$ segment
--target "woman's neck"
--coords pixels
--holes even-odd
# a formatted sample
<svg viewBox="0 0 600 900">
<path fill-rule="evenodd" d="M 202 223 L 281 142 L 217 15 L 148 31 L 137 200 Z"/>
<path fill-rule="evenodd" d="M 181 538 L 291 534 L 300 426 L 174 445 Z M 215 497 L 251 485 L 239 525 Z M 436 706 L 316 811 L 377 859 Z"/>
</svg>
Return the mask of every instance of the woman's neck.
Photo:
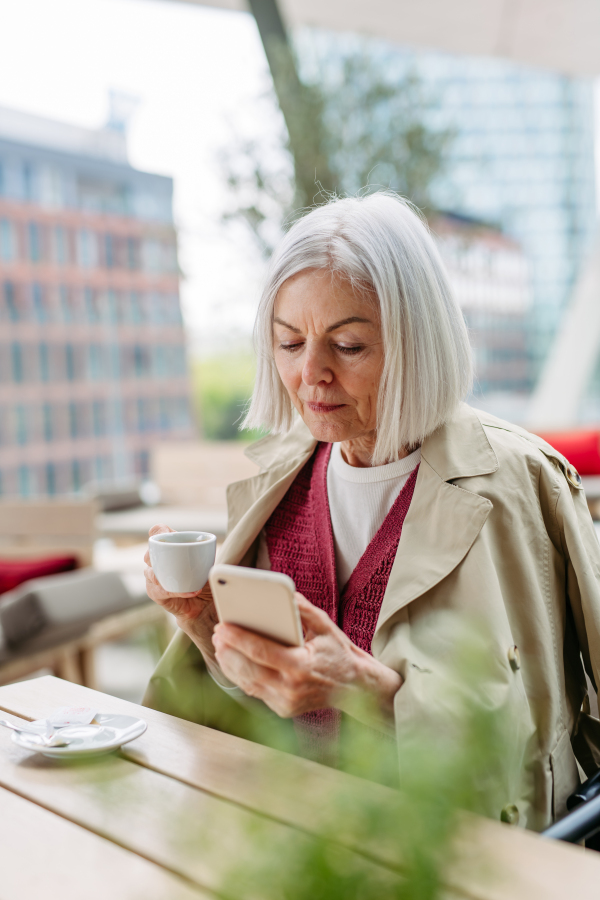
<svg viewBox="0 0 600 900">
<path fill-rule="evenodd" d="M 372 459 L 376 440 L 376 436 L 372 435 L 368 435 L 353 439 L 341 442 L 341 449 L 342 457 L 347 464 L 354 467 L 367 468 L 373 466 Z M 406 450 L 401 448 L 398 455 L 399 459 L 405 458 L 410 453 Z"/>
</svg>

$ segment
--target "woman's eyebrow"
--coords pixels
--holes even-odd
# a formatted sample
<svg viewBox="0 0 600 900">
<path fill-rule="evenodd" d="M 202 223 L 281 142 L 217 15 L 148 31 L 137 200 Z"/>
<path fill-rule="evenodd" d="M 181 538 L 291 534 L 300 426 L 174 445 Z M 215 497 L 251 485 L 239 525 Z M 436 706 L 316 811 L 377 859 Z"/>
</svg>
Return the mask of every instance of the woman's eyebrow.
<svg viewBox="0 0 600 900">
<path fill-rule="evenodd" d="M 356 316 L 352 316 L 337 322 L 327 328 L 325 333 L 329 333 L 345 325 L 353 323 L 361 323 L 372 324 L 371 320 Z M 278 317 L 274 317 L 273 322 L 285 327 L 295 333 L 301 334 L 301 329 L 297 328 L 286 322 Z"/>
<path fill-rule="evenodd" d="M 371 320 L 357 316 L 353 316 L 339 321 L 330 326 L 326 329 L 326 333 L 329 333 L 345 325 L 355 323 L 363 323 L 372 324 Z"/>
<path fill-rule="evenodd" d="M 300 334 L 302 329 L 297 328 L 286 322 L 278 317 L 274 317 L 273 322 L 281 325 L 294 332 Z"/>
</svg>

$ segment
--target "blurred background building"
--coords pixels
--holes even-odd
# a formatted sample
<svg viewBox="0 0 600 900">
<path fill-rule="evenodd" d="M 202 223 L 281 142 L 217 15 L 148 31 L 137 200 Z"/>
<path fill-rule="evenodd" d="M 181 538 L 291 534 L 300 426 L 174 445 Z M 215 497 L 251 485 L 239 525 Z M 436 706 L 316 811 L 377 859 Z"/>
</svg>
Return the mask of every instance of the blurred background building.
<svg viewBox="0 0 600 900">
<path fill-rule="evenodd" d="M 386 85 L 396 84 L 398 94 L 414 91 L 420 127 L 446 136 L 437 167 L 431 167 L 427 189 L 427 205 L 439 223 L 439 210 L 446 213 L 444 228 L 446 252 L 452 226 L 456 231 L 452 267 L 456 276 L 459 245 L 463 268 L 474 264 L 478 272 L 465 299 L 461 276 L 455 283 L 474 343 L 477 378 L 472 402 L 501 416 L 526 423 L 532 394 L 578 276 L 590 251 L 597 224 L 594 87 L 592 79 L 536 68 L 505 59 L 465 55 L 391 44 L 381 40 L 357 41 L 355 36 L 307 29 L 296 38 L 301 71 L 308 80 L 320 78 L 339 86 L 348 71 L 347 61 L 360 52 L 385 71 Z M 397 187 L 398 173 L 389 170 L 389 147 L 386 153 L 372 156 L 369 178 L 374 185 Z M 512 255 L 521 300 L 518 313 L 506 294 L 507 254 Z M 390 117 L 400 114 L 392 94 L 386 102 Z M 411 196 L 411 185 L 400 185 L 401 192 Z M 372 129 L 390 127 L 380 121 L 371 124 Z M 488 266 L 482 264 L 484 254 L 489 258 Z M 347 149 L 346 165 L 353 154 Z"/>
<path fill-rule="evenodd" d="M 455 129 L 455 136 L 449 147 L 447 166 L 442 178 L 433 184 L 432 191 L 436 206 L 492 224 L 519 245 L 527 263 L 531 288 L 530 304 L 521 310 L 520 339 L 528 358 L 526 372 L 517 357 L 507 354 L 493 334 L 475 351 L 479 379 L 475 398 L 500 408 L 499 414 L 526 420 L 527 409 L 522 400 L 532 391 L 585 257 L 589 252 L 597 224 L 594 135 L 594 97 L 592 80 L 536 69 L 504 60 L 475 58 L 406 49 L 398 51 L 407 67 L 414 67 L 436 98 L 435 116 Z M 507 321 L 498 328 L 515 332 L 514 309 L 506 305 Z M 496 377 L 484 373 L 481 366 L 495 368 Z M 506 391 L 518 393 L 511 405 Z M 489 270 L 490 282 L 495 280 L 493 268 Z M 481 281 L 482 302 L 486 291 Z"/>
<path fill-rule="evenodd" d="M 124 122 L 117 119 L 96 132 L 7 109 L 0 109 L 0 493 L 7 495 L 53 495 L 78 491 L 83 485 L 143 478 L 148 472 L 150 447 L 158 437 L 187 438 L 192 432 L 185 338 L 180 308 L 177 239 L 172 212 L 172 179 L 139 171 L 128 163 Z"/>
<path fill-rule="evenodd" d="M 518 398 L 525 397 L 530 385 L 529 324 L 532 305 L 530 267 L 522 246 L 498 228 L 458 214 L 438 214 L 430 217 L 430 225 L 467 324 L 473 349 L 476 377 L 474 393 L 479 399 L 486 398 L 507 398 L 513 408 L 518 406 Z"/>
</svg>

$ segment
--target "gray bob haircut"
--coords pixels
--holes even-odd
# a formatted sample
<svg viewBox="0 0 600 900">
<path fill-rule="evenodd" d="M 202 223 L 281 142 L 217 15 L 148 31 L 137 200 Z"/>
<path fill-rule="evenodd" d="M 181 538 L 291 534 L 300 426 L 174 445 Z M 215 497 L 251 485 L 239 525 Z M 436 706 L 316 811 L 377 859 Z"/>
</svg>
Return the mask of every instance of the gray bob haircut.
<svg viewBox="0 0 600 900">
<path fill-rule="evenodd" d="M 273 313 L 276 296 L 284 283 L 293 276 L 308 269 L 328 270 L 348 280 L 356 288 L 378 298 L 384 349 L 384 364 L 378 397 L 377 435 L 372 464 L 379 465 L 399 459 L 399 450 L 419 446 L 426 437 L 451 418 L 472 385 L 471 351 L 466 327 L 439 254 L 426 225 L 406 201 L 391 192 L 377 192 L 363 197 L 336 199 L 311 211 L 292 226 L 271 258 L 255 322 L 254 340 L 257 353 L 257 373 L 253 395 L 242 428 L 264 427 L 277 434 L 290 430 L 294 416 L 293 406 L 276 370 L 273 348 Z"/>
</svg>

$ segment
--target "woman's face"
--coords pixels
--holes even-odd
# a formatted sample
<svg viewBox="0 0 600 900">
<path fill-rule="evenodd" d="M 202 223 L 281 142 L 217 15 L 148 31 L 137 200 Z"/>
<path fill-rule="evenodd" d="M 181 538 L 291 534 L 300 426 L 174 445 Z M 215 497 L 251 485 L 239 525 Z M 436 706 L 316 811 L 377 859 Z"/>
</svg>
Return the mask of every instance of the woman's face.
<svg viewBox="0 0 600 900">
<path fill-rule="evenodd" d="M 354 290 L 349 282 L 325 270 L 310 269 L 300 273 L 286 281 L 277 295 L 274 311 L 274 352 L 277 369 L 291 400 L 314 437 L 319 441 L 338 442 L 364 439 L 371 444 L 375 436 L 378 391 L 383 365 L 383 344 L 377 303 L 369 295 Z"/>
</svg>

